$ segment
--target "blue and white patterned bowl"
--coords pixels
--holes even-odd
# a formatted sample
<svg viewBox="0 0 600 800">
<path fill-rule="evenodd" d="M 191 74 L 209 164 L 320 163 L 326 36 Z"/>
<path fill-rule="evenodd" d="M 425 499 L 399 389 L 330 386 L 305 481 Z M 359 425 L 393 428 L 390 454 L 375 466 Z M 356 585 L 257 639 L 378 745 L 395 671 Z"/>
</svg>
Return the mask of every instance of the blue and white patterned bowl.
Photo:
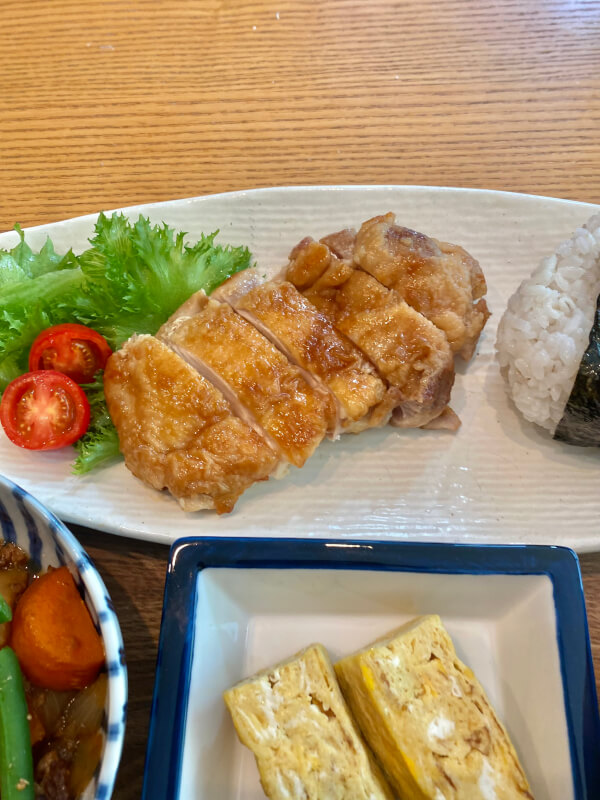
<svg viewBox="0 0 600 800">
<path fill-rule="evenodd" d="M 127 699 L 127 678 L 122 637 L 116 614 L 104 583 L 84 550 L 70 531 L 36 499 L 8 479 L 0 476 L 0 538 L 17 544 L 29 553 L 30 557 L 43 569 L 65 565 L 69 568 L 83 596 L 97 629 L 102 637 L 105 651 L 108 686 L 103 724 L 104 742 L 100 764 L 92 781 L 82 796 L 82 800 L 107 800 L 111 797 L 121 755 L 125 730 Z"/>
</svg>

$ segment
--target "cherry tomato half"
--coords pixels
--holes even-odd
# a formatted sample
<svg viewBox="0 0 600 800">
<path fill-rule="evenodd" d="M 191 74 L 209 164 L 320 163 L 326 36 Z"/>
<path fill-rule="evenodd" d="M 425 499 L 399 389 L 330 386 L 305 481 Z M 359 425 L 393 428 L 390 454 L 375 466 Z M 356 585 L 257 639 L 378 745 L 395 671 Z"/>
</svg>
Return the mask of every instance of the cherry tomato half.
<svg viewBox="0 0 600 800">
<path fill-rule="evenodd" d="M 31 348 L 29 358 L 29 371 L 56 370 L 65 374 L 78 383 L 87 383 L 92 381 L 96 372 L 103 369 L 112 351 L 106 340 L 97 332 L 83 325 L 72 323 L 66 323 L 51 327 L 41 332 L 35 340 Z"/>
<path fill-rule="evenodd" d="M 72 444 L 81 437 L 88 427 L 90 418 L 90 405 L 81 387 L 65 374 L 50 370 L 40 370 L 21 375 L 10 383 L 5 390 L 0 401 L 0 422 L 10 440 L 18 446 L 32 450 L 47 450 L 56 449 Z"/>
</svg>

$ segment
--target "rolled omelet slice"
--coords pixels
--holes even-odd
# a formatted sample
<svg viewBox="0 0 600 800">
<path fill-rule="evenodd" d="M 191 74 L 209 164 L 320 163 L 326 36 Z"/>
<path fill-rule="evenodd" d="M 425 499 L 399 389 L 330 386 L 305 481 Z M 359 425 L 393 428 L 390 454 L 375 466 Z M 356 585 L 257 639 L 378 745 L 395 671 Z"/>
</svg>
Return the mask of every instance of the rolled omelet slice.
<svg viewBox="0 0 600 800">
<path fill-rule="evenodd" d="M 339 661 L 335 669 L 343 693 L 368 743 L 379 760 L 392 787 L 402 800 L 520 800 L 532 797 L 527 779 L 505 729 L 497 717 L 474 673 L 458 659 L 451 639 L 437 614 L 417 619 L 364 649 Z"/>
<path fill-rule="evenodd" d="M 239 738 L 255 755 L 265 795 L 273 800 L 393 800 L 393 794 L 363 741 L 359 731 L 347 708 L 328 655 L 322 645 L 312 645 L 295 656 L 238 684 L 224 693 L 224 700 L 230 712 Z"/>
</svg>

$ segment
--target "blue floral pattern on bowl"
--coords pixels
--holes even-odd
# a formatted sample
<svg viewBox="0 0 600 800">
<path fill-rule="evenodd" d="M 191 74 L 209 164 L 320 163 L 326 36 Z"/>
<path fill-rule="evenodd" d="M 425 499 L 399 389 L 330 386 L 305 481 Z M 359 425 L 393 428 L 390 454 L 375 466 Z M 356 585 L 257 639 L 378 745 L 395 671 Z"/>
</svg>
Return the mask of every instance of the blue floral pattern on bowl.
<svg viewBox="0 0 600 800">
<path fill-rule="evenodd" d="M 43 570 L 50 566 L 68 566 L 89 610 L 94 623 L 104 642 L 108 686 L 103 724 L 104 743 L 100 764 L 92 781 L 82 796 L 82 800 L 107 800 L 111 797 L 121 755 L 125 730 L 127 703 L 127 674 L 122 637 L 117 617 L 105 585 L 89 557 L 72 533 L 36 499 L 8 479 L 0 476 L 0 538 L 17 544 L 29 553 L 32 560 Z"/>
</svg>

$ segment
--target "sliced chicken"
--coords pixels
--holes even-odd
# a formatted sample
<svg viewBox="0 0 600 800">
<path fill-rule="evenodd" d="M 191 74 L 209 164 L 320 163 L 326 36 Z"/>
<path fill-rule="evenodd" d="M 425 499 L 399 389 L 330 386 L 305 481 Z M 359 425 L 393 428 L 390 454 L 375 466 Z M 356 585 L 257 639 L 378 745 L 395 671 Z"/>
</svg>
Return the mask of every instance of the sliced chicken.
<svg viewBox="0 0 600 800">
<path fill-rule="evenodd" d="M 341 427 L 343 431 L 355 432 L 386 423 L 392 409 L 380 407 L 386 393 L 386 387 L 373 366 L 350 340 L 335 329 L 331 322 L 321 313 L 289 282 L 273 282 L 263 283 L 247 274 L 240 273 L 229 280 L 212 295 L 230 303 L 236 311 L 263 333 L 292 363 L 296 364 L 332 393 L 338 405 Z"/>
<path fill-rule="evenodd" d="M 470 359 L 489 313 L 483 297 L 487 288 L 479 264 L 463 249 L 396 225 L 393 213 L 367 220 L 357 232 L 347 228 L 316 241 L 306 238 L 295 247 L 282 274 L 267 283 L 257 270 L 246 270 L 224 284 L 209 298 L 201 291 L 189 298 L 162 327 L 156 336 L 135 336 L 108 360 L 104 378 L 108 409 L 117 428 L 127 466 L 135 475 L 157 489 L 167 488 L 186 511 L 214 507 L 219 514 L 231 510 L 238 497 L 254 482 L 280 476 L 291 463 L 301 468 L 327 434 L 334 438 L 339 430 L 354 432 L 389 422 L 397 426 L 456 430 L 461 421 L 447 405 L 454 379 L 454 353 Z"/>
<path fill-rule="evenodd" d="M 314 286 L 317 281 L 327 272 L 331 275 L 333 280 L 339 283 L 343 274 L 349 276 L 354 269 L 351 261 L 341 260 L 333 254 L 329 247 L 323 242 L 316 242 L 310 237 L 306 237 L 294 247 L 289 256 L 289 263 L 281 275 L 302 292 Z M 342 272 L 336 277 L 333 270 L 335 264 Z"/>
<path fill-rule="evenodd" d="M 156 489 L 167 488 L 186 511 L 214 507 L 218 513 L 230 512 L 238 498 L 251 484 L 282 473 L 282 458 L 257 432 L 231 413 L 231 408 L 221 393 L 169 348 L 152 336 L 134 336 L 109 358 L 104 374 L 104 387 L 108 408 L 119 435 L 120 446 L 127 466 L 133 474 Z"/>
<path fill-rule="evenodd" d="M 261 274 L 257 268 L 248 268 L 232 276 L 211 293 L 211 299 L 228 303 L 234 307 L 236 302 L 251 290 L 265 283 L 265 277 Z M 186 308 L 185 305 L 180 308 Z"/>
<path fill-rule="evenodd" d="M 489 315 L 485 300 L 481 299 L 486 292 L 486 282 L 478 262 L 461 247 L 432 239 L 423 234 L 395 224 L 395 214 L 390 213 L 367 220 L 358 231 L 353 252 L 354 262 L 388 288 L 392 288 L 411 306 L 425 316 L 446 333 L 453 351 L 466 360 L 473 355 L 478 339 Z"/>
<path fill-rule="evenodd" d="M 197 312 L 191 316 L 179 316 L 179 312 L 160 329 L 158 336 L 219 389 L 233 406 L 234 412 L 257 430 L 292 464 L 301 467 L 314 451 L 327 432 L 336 427 L 336 413 L 335 404 L 330 393 L 317 390 L 306 381 L 300 369 L 294 365 L 266 338 L 227 304 L 210 299 L 201 293 L 196 293 L 194 303 Z"/>
<path fill-rule="evenodd" d="M 320 241 L 327 246 L 332 253 L 342 260 L 353 261 L 354 251 L 356 240 L 356 231 L 353 229 L 344 229 L 322 238 Z"/>
<path fill-rule="evenodd" d="M 327 433 L 329 438 L 338 439 L 343 424 L 346 420 L 344 410 L 333 393 L 317 375 L 307 369 L 294 358 L 282 341 L 257 318 L 250 313 L 236 307 L 243 297 L 251 291 L 265 285 L 264 275 L 261 277 L 257 269 L 250 268 L 233 276 L 226 281 L 211 294 L 211 299 L 227 303 L 273 344 L 291 363 L 296 365 L 307 383 L 323 396 L 330 395 L 331 408 L 334 414 Z M 171 319 L 181 314 L 179 309 Z"/>
<path fill-rule="evenodd" d="M 394 405 L 392 424 L 404 427 L 422 427 L 440 415 L 447 405 L 454 379 L 453 357 L 446 335 L 425 317 L 370 275 L 334 255 L 324 242 L 304 241 L 294 249 L 287 273 L 288 279 L 300 288 L 305 297 L 360 349 L 378 369 L 389 385 L 389 403 Z"/>
</svg>

